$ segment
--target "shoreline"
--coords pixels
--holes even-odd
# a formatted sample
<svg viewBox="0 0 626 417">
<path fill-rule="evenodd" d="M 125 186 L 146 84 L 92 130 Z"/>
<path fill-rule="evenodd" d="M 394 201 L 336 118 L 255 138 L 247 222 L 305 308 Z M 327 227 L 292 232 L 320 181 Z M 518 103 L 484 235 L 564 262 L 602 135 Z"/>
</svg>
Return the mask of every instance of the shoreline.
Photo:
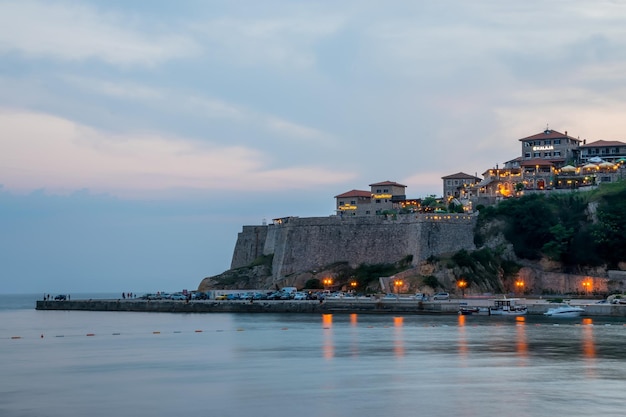
<svg viewBox="0 0 626 417">
<path fill-rule="evenodd" d="M 293 313 L 344 314 L 359 313 L 382 314 L 388 313 L 405 314 L 457 314 L 461 306 L 467 306 L 467 300 L 458 300 L 422 302 L 406 299 L 394 300 L 356 299 L 352 300 L 338 299 L 328 299 L 321 302 L 314 300 L 261 300 L 252 302 L 240 300 L 193 300 L 189 301 L 163 300 L 86 299 L 69 301 L 37 300 L 36 310 L 114 311 L 133 312 L 194 313 Z M 626 305 L 600 304 L 584 304 L 585 311 L 581 316 L 597 317 L 601 316 L 612 317 L 626 317 Z M 528 315 L 541 315 L 556 304 L 546 303 L 528 303 Z"/>
</svg>

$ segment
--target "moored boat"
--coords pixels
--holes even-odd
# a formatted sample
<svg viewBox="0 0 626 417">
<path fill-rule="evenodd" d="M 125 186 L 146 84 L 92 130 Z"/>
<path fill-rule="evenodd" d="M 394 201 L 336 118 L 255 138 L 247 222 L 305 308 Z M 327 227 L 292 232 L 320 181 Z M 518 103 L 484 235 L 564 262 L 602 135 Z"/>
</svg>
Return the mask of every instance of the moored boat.
<svg viewBox="0 0 626 417">
<path fill-rule="evenodd" d="M 520 303 L 521 300 L 517 298 L 505 298 L 501 299 L 495 299 L 493 306 L 489 307 L 489 315 L 510 315 L 514 316 L 525 315 L 528 310 L 526 306 Z"/>
<path fill-rule="evenodd" d="M 585 310 L 584 308 L 577 306 L 572 306 L 568 304 L 562 305 L 557 307 L 551 308 L 546 312 L 544 314 L 545 316 L 556 317 L 571 318 L 575 317 L 579 317 Z"/>
</svg>

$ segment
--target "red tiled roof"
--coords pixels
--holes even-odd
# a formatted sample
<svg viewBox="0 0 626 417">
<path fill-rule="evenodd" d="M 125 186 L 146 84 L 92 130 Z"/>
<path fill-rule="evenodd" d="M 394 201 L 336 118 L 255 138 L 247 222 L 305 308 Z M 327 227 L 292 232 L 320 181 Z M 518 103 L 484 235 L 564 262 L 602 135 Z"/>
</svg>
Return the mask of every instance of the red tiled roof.
<svg viewBox="0 0 626 417">
<path fill-rule="evenodd" d="M 458 173 L 442 177 L 442 179 L 474 179 L 480 181 L 481 179 L 475 176 L 461 172 Z"/>
<path fill-rule="evenodd" d="M 550 160 L 539 158 L 532 158 L 534 159 L 525 160 L 520 162 L 521 167 L 522 166 L 550 166 L 555 165 L 552 163 L 556 160 Z M 557 160 L 560 161 L 562 160 Z"/>
<path fill-rule="evenodd" d="M 618 141 L 611 141 L 599 140 L 594 142 L 593 142 L 582 145 L 580 145 L 581 148 L 598 147 L 619 147 L 626 146 L 626 143 Z"/>
<path fill-rule="evenodd" d="M 534 140 L 553 139 L 568 138 L 577 141 L 581 141 L 578 139 L 554 130 L 547 129 L 542 132 L 525 138 L 519 139 L 519 141 Z"/>
<path fill-rule="evenodd" d="M 359 197 L 371 197 L 371 193 L 370 191 L 366 191 L 353 189 L 353 190 L 344 193 L 336 196 L 333 198 L 340 198 Z"/>
<path fill-rule="evenodd" d="M 403 185 L 396 182 L 388 181 L 385 181 L 377 183 L 369 184 L 370 187 L 375 186 L 391 186 L 408 187 L 405 185 Z"/>
</svg>

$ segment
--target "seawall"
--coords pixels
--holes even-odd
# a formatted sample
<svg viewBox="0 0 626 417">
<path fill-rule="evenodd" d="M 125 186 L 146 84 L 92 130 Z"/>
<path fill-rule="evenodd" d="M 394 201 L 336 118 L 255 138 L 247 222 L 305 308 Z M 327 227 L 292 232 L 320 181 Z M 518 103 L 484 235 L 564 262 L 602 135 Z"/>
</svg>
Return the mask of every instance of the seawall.
<svg viewBox="0 0 626 417">
<path fill-rule="evenodd" d="M 351 300 L 329 299 L 321 303 L 315 300 L 307 301 L 256 301 L 252 303 L 248 301 L 205 300 L 188 302 L 165 300 L 158 301 L 136 300 L 83 300 L 61 301 L 37 301 L 36 310 L 60 310 L 105 311 L 181 313 L 316 313 L 321 314 L 340 313 L 382 314 L 386 313 L 407 314 L 457 314 L 461 304 L 468 304 L 459 300 L 451 300 L 447 302 L 418 302 L 410 299 L 392 300 L 358 299 Z M 626 305 L 596 304 L 585 305 L 585 312 L 583 316 L 594 317 L 626 317 Z M 528 315 L 541 315 L 554 305 L 545 303 L 528 303 Z"/>
<path fill-rule="evenodd" d="M 429 257 L 457 251 L 463 249 L 474 250 L 473 233 L 476 222 L 476 215 L 458 214 L 406 214 L 391 216 L 338 216 L 309 218 L 287 217 L 271 225 L 257 226 L 245 226 L 238 236 L 230 268 L 246 267 L 259 255 L 260 243 L 263 239 L 262 255 L 273 255 L 272 273 L 274 281 L 279 281 L 290 274 L 317 269 L 338 262 L 347 262 L 353 267 L 363 264 L 392 263 L 411 255 L 414 266 Z"/>
</svg>

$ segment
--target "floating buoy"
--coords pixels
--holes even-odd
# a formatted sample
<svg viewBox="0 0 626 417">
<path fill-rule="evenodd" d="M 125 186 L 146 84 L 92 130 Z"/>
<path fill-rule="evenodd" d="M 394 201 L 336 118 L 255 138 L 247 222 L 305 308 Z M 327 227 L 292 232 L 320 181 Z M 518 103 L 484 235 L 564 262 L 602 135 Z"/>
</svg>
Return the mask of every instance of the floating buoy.
<svg viewBox="0 0 626 417">
<path fill-rule="evenodd" d="M 45 335 L 41 334 L 40 338 L 44 338 L 44 336 Z"/>
</svg>

